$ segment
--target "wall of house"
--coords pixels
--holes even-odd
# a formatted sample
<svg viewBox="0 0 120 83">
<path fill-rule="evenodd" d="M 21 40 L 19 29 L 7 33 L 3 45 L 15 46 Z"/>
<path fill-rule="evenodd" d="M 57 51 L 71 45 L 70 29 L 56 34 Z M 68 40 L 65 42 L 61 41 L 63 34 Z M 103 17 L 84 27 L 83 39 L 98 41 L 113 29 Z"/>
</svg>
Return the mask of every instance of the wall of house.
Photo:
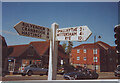
<svg viewBox="0 0 120 83">
<path fill-rule="evenodd" d="M 116 68 L 117 64 L 117 60 L 116 62 L 117 58 L 115 50 L 111 49 L 105 50 L 101 49 L 100 56 L 100 68 L 101 72 L 113 72 Z"/>
<path fill-rule="evenodd" d="M 93 49 L 91 48 L 86 48 L 86 53 L 84 53 L 84 49 L 80 49 L 80 51 L 81 52 L 77 53 L 77 49 L 72 49 L 71 56 L 73 65 L 74 64 L 89 64 L 87 65 L 91 64 L 91 65 L 95 63 L 93 59 L 94 56 L 98 57 L 97 60 L 96 64 L 99 65 L 100 63 L 100 59 L 99 58 L 100 52 L 98 47 L 97 50 L 97 54 L 94 55 L 93 53 Z M 77 60 L 77 57 L 80 57 L 80 60 Z M 86 57 L 86 60 L 84 60 L 84 57 Z"/>
<path fill-rule="evenodd" d="M 8 49 L 7 44 L 3 36 L 2 38 L 0 35 L 1 39 L 0 37 L 0 48 L 1 54 L 0 55 L 2 55 L 1 58 L 2 63 L 1 61 L 2 65 L 1 63 L 2 68 L 1 67 L 0 69 L 2 69 L 2 74 L 4 73 L 5 75 L 7 73 L 8 67 L 8 59 L 7 61 L 8 53 Z M 1 71 L 1 70 L 0 70 L 0 71 Z"/>
</svg>

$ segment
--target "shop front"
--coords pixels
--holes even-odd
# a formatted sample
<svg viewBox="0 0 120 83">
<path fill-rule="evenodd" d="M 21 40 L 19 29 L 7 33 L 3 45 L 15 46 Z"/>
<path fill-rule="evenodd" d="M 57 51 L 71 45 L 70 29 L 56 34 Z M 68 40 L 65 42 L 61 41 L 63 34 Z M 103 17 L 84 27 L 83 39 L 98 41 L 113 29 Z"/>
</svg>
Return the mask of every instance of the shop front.
<svg viewBox="0 0 120 83">
<path fill-rule="evenodd" d="M 26 66 L 32 64 L 36 64 L 44 68 L 48 68 L 49 58 L 49 41 L 43 41 L 39 42 L 31 42 L 28 44 L 24 45 L 20 45 L 8 46 L 9 50 L 11 51 L 8 58 L 9 66 L 8 65 L 9 72 L 17 73 L 20 67 L 22 66 Z M 58 63 L 61 63 L 61 59 L 62 60 L 65 60 L 63 61 L 62 62 L 62 64 L 66 64 L 65 63 L 67 64 L 68 59 L 66 54 L 64 52 L 61 46 L 59 46 L 58 53 Z"/>
<path fill-rule="evenodd" d="M 9 56 L 8 59 L 8 70 L 11 74 L 11 71 L 13 73 L 17 73 L 18 72 L 20 67 L 23 66 L 27 66 L 31 64 L 37 64 L 42 66 L 43 62 L 42 64 L 42 56 L 39 55 L 31 44 L 30 46 L 28 45 L 15 45 L 17 46 L 11 46 L 8 48 L 11 48 L 12 47 L 13 51 Z"/>
</svg>

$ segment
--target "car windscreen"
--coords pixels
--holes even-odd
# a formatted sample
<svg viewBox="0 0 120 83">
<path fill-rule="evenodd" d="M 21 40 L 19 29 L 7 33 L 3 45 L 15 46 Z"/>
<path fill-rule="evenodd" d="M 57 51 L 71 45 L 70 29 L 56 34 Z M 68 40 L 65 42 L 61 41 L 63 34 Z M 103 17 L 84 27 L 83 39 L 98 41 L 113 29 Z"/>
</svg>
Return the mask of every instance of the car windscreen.
<svg viewBox="0 0 120 83">
<path fill-rule="evenodd" d="M 117 70 L 120 70 L 120 66 L 119 67 L 118 65 Z"/>
<path fill-rule="evenodd" d="M 30 65 L 30 67 L 37 68 L 37 66 L 35 65 Z"/>
</svg>

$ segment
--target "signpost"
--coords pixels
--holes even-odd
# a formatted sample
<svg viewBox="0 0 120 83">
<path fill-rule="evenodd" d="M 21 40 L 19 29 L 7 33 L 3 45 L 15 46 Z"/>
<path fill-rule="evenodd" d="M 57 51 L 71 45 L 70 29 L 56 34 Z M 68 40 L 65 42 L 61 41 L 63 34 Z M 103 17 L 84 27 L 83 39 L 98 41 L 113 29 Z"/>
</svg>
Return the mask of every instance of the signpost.
<svg viewBox="0 0 120 83">
<path fill-rule="evenodd" d="M 88 27 L 86 26 L 80 26 L 78 27 L 74 27 L 59 29 L 57 29 L 56 36 L 56 41 L 85 41 L 89 38 L 92 33 Z"/>
<path fill-rule="evenodd" d="M 57 64 L 58 48 L 58 41 L 85 41 L 89 38 L 92 33 L 87 26 L 83 26 L 75 27 L 66 28 L 58 29 L 59 25 L 57 23 L 53 23 L 51 26 L 51 30 L 50 28 L 43 27 L 38 25 L 27 23 L 22 21 L 20 22 L 14 26 L 14 27 L 19 34 L 20 35 L 25 36 L 38 38 L 48 40 L 50 40 L 50 44 L 49 59 L 49 65 L 48 76 L 48 80 L 56 80 L 57 68 Z M 63 64 L 62 62 L 61 64 Z"/>
<path fill-rule="evenodd" d="M 50 29 L 48 28 L 37 25 L 28 23 L 22 21 L 20 22 L 14 26 L 14 27 L 19 34 L 20 35 L 25 36 L 38 38 L 48 40 L 50 40 Z"/>
</svg>

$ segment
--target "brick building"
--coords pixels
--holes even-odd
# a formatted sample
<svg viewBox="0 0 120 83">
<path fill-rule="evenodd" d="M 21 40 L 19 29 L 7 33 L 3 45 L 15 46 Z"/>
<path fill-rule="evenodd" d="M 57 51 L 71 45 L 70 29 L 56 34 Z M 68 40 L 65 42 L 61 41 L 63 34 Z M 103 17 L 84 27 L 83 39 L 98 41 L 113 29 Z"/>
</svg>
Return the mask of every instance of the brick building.
<svg viewBox="0 0 120 83">
<path fill-rule="evenodd" d="M 117 63 L 117 59 L 116 50 L 111 46 L 101 41 L 96 42 L 94 45 L 94 43 L 86 44 L 82 44 L 73 48 L 71 52 L 71 64 L 75 66 L 83 66 L 83 67 L 85 66 L 91 69 L 95 69 L 95 66 L 98 73 L 99 72 L 110 72 L 115 70 Z"/>
<path fill-rule="evenodd" d="M 49 61 L 48 62 L 49 58 L 49 48 L 50 44 L 49 46 L 49 41 L 40 41 L 38 42 L 31 42 L 28 44 L 24 45 L 20 45 L 8 46 L 9 50 L 10 53 L 8 58 L 9 64 L 8 68 L 9 72 L 17 72 L 20 66 L 25 65 L 34 64 L 38 64 L 42 66 L 40 67 L 46 67 L 47 69 L 48 65 Z M 58 66 L 62 65 L 61 64 L 61 60 L 64 61 L 64 64 L 68 64 L 68 57 L 65 53 L 61 45 L 59 45 L 58 48 Z"/>
<path fill-rule="evenodd" d="M 8 54 L 7 56 L 8 51 L 7 53 L 8 47 L 6 41 L 4 37 L 0 35 L 0 59 L 1 59 L 3 60 L 0 60 L 1 62 L 0 63 L 1 63 L 0 67 L 1 65 L 0 70 L 2 69 L 2 73 L 1 72 L 0 74 L 2 74 L 2 76 L 5 76 L 3 75 L 7 73 L 7 60 Z"/>
</svg>

